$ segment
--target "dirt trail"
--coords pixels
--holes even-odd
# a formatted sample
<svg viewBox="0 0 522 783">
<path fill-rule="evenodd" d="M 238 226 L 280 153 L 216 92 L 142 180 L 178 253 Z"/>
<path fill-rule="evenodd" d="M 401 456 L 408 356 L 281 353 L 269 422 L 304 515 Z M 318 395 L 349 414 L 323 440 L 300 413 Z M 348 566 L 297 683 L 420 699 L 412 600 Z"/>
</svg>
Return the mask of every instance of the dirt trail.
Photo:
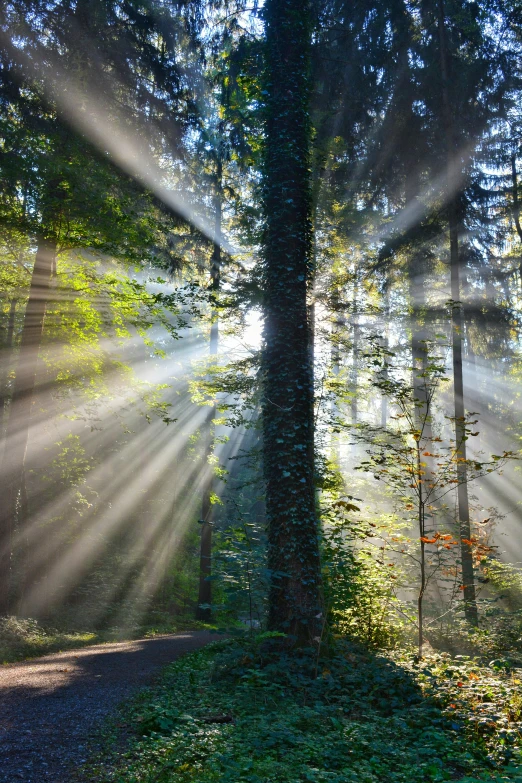
<svg viewBox="0 0 522 783">
<path fill-rule="evenodd" d="M 49 655 L 42 658 L 0 667 L 0 783 L 44 783 L 71 783 L 74 768 L 83 763 L 96 740 L 96 731 L 105 717 L 115 709 L 118 703 L 149 683 L 160 668 L 182 655 L 215 640 L 216 636 L 208 632 L 188 632 L 147 640 L 106 644 Z"/>
</svg>

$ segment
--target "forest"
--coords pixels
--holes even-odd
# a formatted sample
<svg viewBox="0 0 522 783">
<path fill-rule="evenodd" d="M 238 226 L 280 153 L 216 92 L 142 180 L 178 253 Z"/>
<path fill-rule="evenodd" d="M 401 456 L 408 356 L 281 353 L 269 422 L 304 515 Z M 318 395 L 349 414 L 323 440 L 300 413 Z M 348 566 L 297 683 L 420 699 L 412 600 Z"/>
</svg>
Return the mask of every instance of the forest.
<svg viewBox="0 0 522 783">
<path fill-rule="evenodd" d="M 522 499 L 519 495 L 522 447 L 522 2 L 516 0 L 6 0 L 0 4 L 0 652 L 4 670 L 40 655 L 187 633 L 206 641 L 168 666 L 154 685 L 124 702 L 106 741 L 64 777 L 22 777 L 29 781 L 327 783 L 522 781 Z"/>
</svg>

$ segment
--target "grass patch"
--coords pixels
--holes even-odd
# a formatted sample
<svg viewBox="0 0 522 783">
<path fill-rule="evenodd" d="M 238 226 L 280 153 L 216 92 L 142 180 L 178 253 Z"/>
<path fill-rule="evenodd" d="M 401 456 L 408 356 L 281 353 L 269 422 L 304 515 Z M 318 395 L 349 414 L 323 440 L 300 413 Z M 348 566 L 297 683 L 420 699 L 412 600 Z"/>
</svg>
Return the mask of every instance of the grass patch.
<svg viewBox="0 0 522 783">
<path fill-rule="evenodd" d="M 232 641 L 218 643 L 184 657 L 166 669 L 160 684 L 136 699 L 120 718 L 129 732 L 130 750 L 118 756 L 111 770 L 92 772 L 91 780 L 119 783 L 277 783 L 436 783 L 456 780 L 466 783 L 489 781 L 522 781 L 520 761 L 520 691 L 517 671 L 501 660 L 489 668 L 469 659 L 435 655 L 417 665 L 412 655 L 376 655 L 339 641 L 335 655 L 319 664 L 310 656 L 271 656 L 259 646 Z"/>
<path fill-rule="evenodd" d="M 168 624 L 161 624 L 105 629 L 101 630 L 71 631 L 42 626 L 35 620 L 10 616 L 0 618 L 0 664 L 6 664 L 42 656 L 48 654 L 92 645 L 143 638 L 152 638 L 156 636 L 191 630 L 202 630 L 211 627 L 189 618 L 181 618 Z"/>
<path fill-rule="evenodd" d="M 49 653 L 98 643 L 101 639 L 96 632 L 76 632 L 68 633 L 55 630 L 48 630 L 40 626 L 36 620 L 11 617 L 0 618 L 0 662 L 6 664 L 44 655 Z"/>
</svg>

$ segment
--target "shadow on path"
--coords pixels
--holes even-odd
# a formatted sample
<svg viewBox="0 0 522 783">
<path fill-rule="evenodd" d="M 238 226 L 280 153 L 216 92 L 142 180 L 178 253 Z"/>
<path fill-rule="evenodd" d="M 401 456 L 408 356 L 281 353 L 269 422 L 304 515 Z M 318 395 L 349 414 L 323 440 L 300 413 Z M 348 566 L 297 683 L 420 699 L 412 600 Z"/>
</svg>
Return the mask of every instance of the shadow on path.
<svg viewBox="0 0 522 783">
<path fill-rule="evenodd" d="M 56 783 L 71 783 L 72 769 L 86 760 L 94 735 L 102 720 L 115 709 L 118 703 L 132 695 L 136 690 L 149 684 L 159 669 L 185 653 L 193 651 L 218 638 L 206 630 L 178 634 L 146 640 L 105 644 L 54 654 L 38 659 L 0 667 L 0 783 L 40 783 L 47 780 Z"/>
</svg>

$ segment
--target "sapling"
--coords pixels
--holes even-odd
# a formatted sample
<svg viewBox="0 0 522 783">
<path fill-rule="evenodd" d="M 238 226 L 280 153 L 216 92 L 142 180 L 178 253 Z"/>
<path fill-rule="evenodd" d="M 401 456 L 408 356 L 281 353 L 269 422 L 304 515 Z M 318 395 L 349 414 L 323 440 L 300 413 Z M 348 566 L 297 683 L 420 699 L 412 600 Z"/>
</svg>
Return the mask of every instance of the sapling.
<svg viewBox="0 0 522 783">
<path fill-rule="evenodd" d="M 388 429 L 359 424 L 355 432 L 357 438 L 369 444 L 368 457 L 356 469 L 373 473 L 374 478 L 387 485 L 417 527 L 418 541 L 416 555 L 410 555 L 419 568 L 419 581 L 416 605 L 419 655 L 421 657 L 424 640 L 423 625 L 423 603 L 429 582 L 443 567 L 454 549 L 459 546 L 473 550 L 474 540 L 462 534 L 459 528 L 457 535 L 437 530 L 436 515 L 440 514 L 443 498 L 456 489 L 463 480 L 468 483 L 502 468 L 506 461 L 515 457 L 514 452 L 506 451 L 485 461 L 469 458 L 465 459 L 466 471 L 462 471 L 462 444 L 453 437 L 443 440 L 440 422 L 437 433 L 434 412 L 435 393 L 448 381 L 443 353 L 446 346 L 436 340 L 423 340 L 424 352 L 422 366 L 409 368 L 415 376 L 416 383 L 412 385 L 409 374 L 393 364 L 394 354 L 380 345 L 378 338 L 370 338 L 372 352 L 366 356 L 380 369 L 372 384 L 388 399 L 394 414 L 389 416 Z M 465 416 L 458 429 L 466 439 L 477 434 L 474 428 L 477 423 L 474 412 Z M 459 584 L 459 591 L 464 593 L 465 585 Z M 445 416 L 445 420 L 454 423 L 454 418 Z M 403 549 L 394 549 L 399 553 L 407 554 Z"/>
</svg>

